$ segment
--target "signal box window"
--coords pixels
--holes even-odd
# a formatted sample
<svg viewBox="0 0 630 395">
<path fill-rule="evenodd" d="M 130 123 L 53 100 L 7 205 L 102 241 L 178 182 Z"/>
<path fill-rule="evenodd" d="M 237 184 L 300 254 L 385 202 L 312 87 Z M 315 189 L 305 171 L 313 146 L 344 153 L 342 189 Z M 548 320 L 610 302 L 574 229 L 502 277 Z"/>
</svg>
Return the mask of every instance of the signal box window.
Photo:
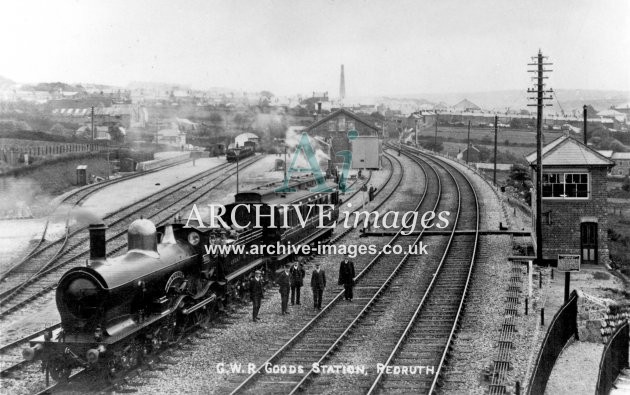
<svg viewBox="0 0 630 395">
<path fill-rule="evenodd" d="M 589 180 L 588 173 L 544 173 L 542 182 L 543 180 L 542 196 L 546 198 L 585 199 L 589 198 Z"/>
</svg>

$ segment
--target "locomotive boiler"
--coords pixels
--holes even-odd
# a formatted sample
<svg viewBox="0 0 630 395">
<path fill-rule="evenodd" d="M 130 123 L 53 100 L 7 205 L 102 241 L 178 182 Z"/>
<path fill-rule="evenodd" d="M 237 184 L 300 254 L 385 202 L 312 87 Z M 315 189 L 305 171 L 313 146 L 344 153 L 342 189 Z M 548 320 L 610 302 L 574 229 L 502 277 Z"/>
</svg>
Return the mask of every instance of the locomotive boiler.
<svg viewBox="0 0 630 395">
<path fill-rule="evenodd" d="M 106 258 L 105 224 L 90 224 L 90 258 L 86 266 L 72 268 L 60 278 L 56 292 L 56 302 L 61 318 L 61 327 L 31 341 L 31 346 L 22 352 L 26 360 L 41 359 L 56 381 L 67 378 L 73 368 L 97 365 L 112 374 L 131 367 L 155 348 L 178 337 L 192 324 L 198 323 L 220 293 L 221 278 L 217 277 L 217 262 L 212 263 L 209 256 L 203 254 L 203 244 L 208 242 L 208 233 L 194 228 L 186 228 L 181 224 L 170 224 L 156 228 L 147 218 L 133 221 L 128 230 L 128 251 L 121 256 Z"/>
</svg>

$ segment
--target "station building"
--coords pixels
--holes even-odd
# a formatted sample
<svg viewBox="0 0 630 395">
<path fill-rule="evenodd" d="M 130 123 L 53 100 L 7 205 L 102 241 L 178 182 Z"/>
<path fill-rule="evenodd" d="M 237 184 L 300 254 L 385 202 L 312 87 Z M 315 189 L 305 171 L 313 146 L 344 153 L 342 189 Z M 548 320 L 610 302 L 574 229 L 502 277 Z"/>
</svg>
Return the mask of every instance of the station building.
<svg viewBox="0 0 630 395">
<path fill-rule="evenodd" d="M 320 119 L 307 127 L 303 132 L 307 132 L 309 136 L 317 136 L 330 143 L 330 158 L 334 163 L 339 164 L 343 163 L 343 157 L 335 157 L 335 153 L 344 150 L 351 150 L 351 144 L 348 138 L 347 132 L 351 130 L 356 130 L 359 136 L 378 136 L 379 129 L 368 121 L 364 120 L 357 115 L 350 111 L 342 108 Z"/>
<path fill-rule="evenodd" d="M 562 136 L 542 148 L 542 225 L 543 257 L 544 261 L 557 262 L 558 254 L 580 255 L 581 263 L 590 264 L 609 263 L 609 253 L 607 239 L 608 224 L 607 199 L 607 175 L 614 162 L 570 136 Z M 536 186 L 537 156 L 535 152 L 526 158 L 534 171 L 533 180 Z M 535 197 L 531 200 L 535 205 Z M 534 205 L 532 212 L 536 212 Z"/>
</svg>

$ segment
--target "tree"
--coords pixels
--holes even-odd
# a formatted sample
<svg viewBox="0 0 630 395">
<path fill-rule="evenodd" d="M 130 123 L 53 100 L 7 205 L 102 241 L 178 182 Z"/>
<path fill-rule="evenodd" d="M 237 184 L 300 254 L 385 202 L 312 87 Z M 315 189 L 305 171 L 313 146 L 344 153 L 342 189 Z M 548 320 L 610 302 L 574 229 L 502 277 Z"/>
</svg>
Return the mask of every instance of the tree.
<svg viewBox="0 0 630 395">
<path fill-rule="evenodd" d="M 210 122 L 217 124 L 223 122 L 223 118 L 220 114 L 216 113 L 212 113 L 209 118 Z"/>
<path fill-rule="evenodd" d="M 112 141 L 117 142 L 119 143 L 124 141 L 125 136 L 122 132 L 119 125 L 113 125 L 108 127 L 108 133 L 110 136 Z"/>
<path fill-rule="evenodd" d="M 531 175 L 527 166 L 519 164 L 514 164 L 511 168 L 507 183 L 511 186 L 515 188 L 520 194 L 525 196 L 526 202 L 528 197 L 529 193 L 528 193 L 532 185 Z"/>
<path fill-rule="evenodd" d="M 49 133 L 60 136 L 75 138 L 76 136 L 76 129 L 71 129 L 67 128 L 61 124 L 60 123 L 56 123 L 50 128 Z"/>
<path fill-rule="evenodd" d="M 432 138 L 431 140 L 422 142 L 419 144 L 425 149 L 437 152 L 440 152 L 444 150 L 443 144 L 441 140 L 437 140 L 437 145 Z"/>
<path fill-rule="evenodd" d="M 251 124 L 252 121 L 250 116 L 246 113 L 237 113 L 233 119 L 233 121 L 236 125 L 238 129 L 244 130 L 248 128 Z"/>
<path fill-rule="evenodd" d="M 384 115 L 383 115 L 377 111 L 374 112 L 370 114 L 370 116 L 373 119 L 381 121 L 384 121 L 385 119 Z"/>
<path fill-rule="evenodd" d="M 512 118 L 510 121 L 510 128 L 518 129 L 523 128 L 523 124 L 520 118 Z"/>
</svg>

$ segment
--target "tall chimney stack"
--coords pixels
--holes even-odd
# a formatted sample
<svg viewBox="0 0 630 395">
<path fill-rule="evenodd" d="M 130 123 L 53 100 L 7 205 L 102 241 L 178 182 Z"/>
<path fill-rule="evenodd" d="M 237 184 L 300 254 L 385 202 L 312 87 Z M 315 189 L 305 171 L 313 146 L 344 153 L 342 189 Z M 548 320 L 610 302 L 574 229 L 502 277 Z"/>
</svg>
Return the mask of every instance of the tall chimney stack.
<svg viewBox="0 0 630 395">
<path fill-rule="evenodd" d="M 339 91 L 340 100 L 342 100 L 344 99 L 346 95 L 345 88 L 345 81 L 344 70 L 344 66 L 342 63 L 341 67 L 340 86 L 340 93 Z"/>
</svg>

